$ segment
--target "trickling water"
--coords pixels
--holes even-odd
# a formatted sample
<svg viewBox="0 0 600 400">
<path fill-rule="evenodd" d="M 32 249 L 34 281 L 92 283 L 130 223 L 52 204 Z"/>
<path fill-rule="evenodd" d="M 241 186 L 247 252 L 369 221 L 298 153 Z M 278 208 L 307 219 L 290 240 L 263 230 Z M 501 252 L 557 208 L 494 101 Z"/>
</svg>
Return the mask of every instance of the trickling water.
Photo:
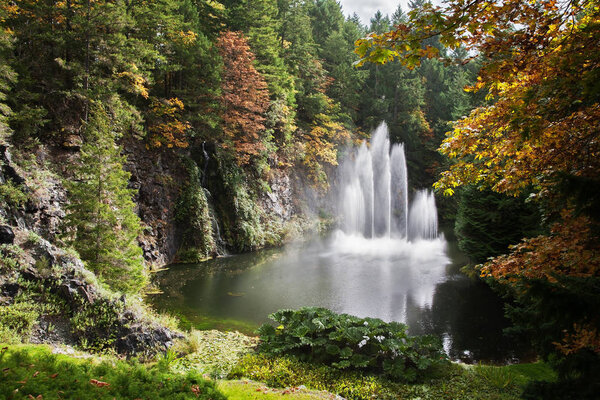
<svg viewBox="0 0 600 400">
<path fill-rule="evenodd" d="M 373 133 L 369 148 L 365 142 L 342 164 L 341 173 L 340 209 L 344 234 L 358 235 L 368 238 L 388 238 L 433 239 L 437 237 L 437 213 L 433 194 L 426 191 L 418 192 L 409 213 L 407 169 L 403 143 L 391 145 L 386 124 L 382 123 Z"/>
<path fill-rule="evenodd" d="M 201 185 L 205 188 L 207 170 L 210 158 L 206 150 L 205 149 L 205 141 L 203 141 L 202 144 L 202 150 L 205 162 L 204 161 L 204 166 L 203 168 Z"/>
</svg>

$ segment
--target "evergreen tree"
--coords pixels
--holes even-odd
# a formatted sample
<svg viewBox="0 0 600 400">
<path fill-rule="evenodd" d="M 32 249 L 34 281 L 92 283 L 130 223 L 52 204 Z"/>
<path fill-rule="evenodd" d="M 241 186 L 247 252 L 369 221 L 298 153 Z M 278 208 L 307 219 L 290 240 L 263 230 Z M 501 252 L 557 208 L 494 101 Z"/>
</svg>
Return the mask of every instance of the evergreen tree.
<svg viewBox="0 0 600 400">
<path fill-rule="evenodd" d="M 73 167 L 74 180 L 67 182 L 70 202 L 66 222 L 70 235 L 67 240 L 78 252 L 86 265 L 114 290 L 130 293 L 138 292 L 147 282 L 141 248 L 137 245 L 137 238 L 141 231 L 139 219 L 135 212 L 135 205 L 132 200 L 133 190 L 127 188 L 129 173 L 123 170 L 124 156 L 120 155 L 120 147 L 116 145 L 116 131 L 110 127 L 115 123 L 100 104 L 92 107 L 90 117 L 85 126 L 86 143 L 82 146 L 80 162 Z"/>
<path fill-rule="evenodd" d="M 459 248 L 475 263 L 482 263 L 490 257 L 494 257 L 508 252 L 508 246 L 516 244 L 524 237 L 531 237 L 540 233 L 540 215 L 534 204 L 526 204 L 523 197 L 511 197 L 487 190 L 479 190 L 472 185 L 461 189 L 455 227 Z"/>
<path fill-rule="evenodd" d="M 11 55 L 12 49 L 12 36 L 6 30 L 0 30 L 0 144 L 3 144 L 8 137 L 12 132 L 8 124 L 8 118 L 11 113 L 11 109 L 7 103 L 7 93 L 16 80 L 16 76 L 8 61 Z M 0 22 L 3 22 L 7 13 L 5 6 L 0 6 Z"/>
</svg>

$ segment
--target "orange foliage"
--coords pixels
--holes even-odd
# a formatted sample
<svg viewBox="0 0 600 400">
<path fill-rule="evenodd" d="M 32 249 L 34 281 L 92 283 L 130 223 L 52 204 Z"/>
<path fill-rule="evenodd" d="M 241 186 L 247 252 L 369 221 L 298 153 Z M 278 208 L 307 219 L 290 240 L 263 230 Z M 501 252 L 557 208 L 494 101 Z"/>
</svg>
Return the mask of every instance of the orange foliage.
<svg viewBox="0 0 600 400">
<path fill-rule="evenodd" d="M 565 333 L 562 343 L 555 342 L 554 344 L 562 353 L 567 355 L 573 353 L 575 353 L 583 349 L 589 349 L 596 353 L 600 353 L 600 335 L 597 329 L 590 326 L 582 326 L 574 323 L 573 330 L 574 333 Z"/>
<path fill-rule="evenodd" d="M 223 145 L 227 148 L 232 148 L 235 153 L 237 162 L 241 165 L 248 164 L 252 158 L 264 152 L 266 148 L 264 143 L 266 139 L 264 122 L 269 103 L 269 94 L 266 81 L 253 65 L 255 57 L 242 33 L 229 31 L 221 34 L 217 42 L 220 54 L 224 63 L 224 69 L 222 81 L 222 93 L 221 101 L 223 105 L 223 130 L 225 137 L 225 141 Z"/>
<path fill-rule="evenodd" d="M 149 139 L 151 146 L 156 147 L 165 146 L 169 148 L 176 147 L 184 148 L 188 146 L 187 137 L 187 131 L 191 128 L 191 124 L 187 121 L 181 121 L 181 115 L 185 105 L 177 98 L 173 98 L 160 101 L 153 97 L 148 122 Z"/>
<path fill-rule="evenodd" d="M 591 222 L 589 218 L 584 216 L 574 217 L 573 213 L 565 210 L 559 223 L 555 223 L 552 227 L 550 236 L 544 235 L 525 240 L 512 248 L 511 254 L 498 257 L 483 266 L 481 276 L 512 282 L 522 278 L 535 279 L 544 279 L 556 283 L 556 276 L 587 277 L 600 277 L 600 243 L 591 233 Z"/>
</svg>

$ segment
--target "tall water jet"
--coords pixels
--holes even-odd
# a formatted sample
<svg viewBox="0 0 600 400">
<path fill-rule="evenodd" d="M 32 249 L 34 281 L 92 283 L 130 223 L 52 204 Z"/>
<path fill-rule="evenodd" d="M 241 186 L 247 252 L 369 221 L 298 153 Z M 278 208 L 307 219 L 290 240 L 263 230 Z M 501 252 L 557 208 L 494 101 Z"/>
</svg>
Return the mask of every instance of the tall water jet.
<svg viewBox="0 0 600 400">
<path fill-rule="evenodd" d="M 409 221 L 409 235 L 410 239 L 433 239 L 437 237 L 438 221 L 434 194 L 428 190 L 422 190 L 417 192 L 410 208 Z"/>
<path fill-rule="evenodd" d="M 383 122 L 374 132 L 371 139 L 371 146 L 370 151 L 372 155 L 374 198 L 374 233 L 371 237 L 390 237 L 391 229 L 391 182 L 390 159 L 390 142 L 388 136 L 387 125 Z"/>
<path fill-rule="evenodd" d="M 366 238 L 387 238 L 432 239 L 437 238 L 437 213 L 433 194 L 426 191 L 417 193 L 409 214 L 407 169 L 403 143 L 391 145 L 386 124 L 382 123 L 374 132 L 369 147 L 364 141 L 355 152 L 351 154 L 341 166 L 340 181 L 340 210 L 342 221 L 341 227 L 345 234 L 362 236 Z"/>
<path fill-rule="evenodd" d="M 392 185 L 395 189 L 393 193 L 392 204 L 392 236 L 397 237 L 408 237 L 408 190 L 407 169 L 404 148 L 404 144 L 393 146 L 390 159 L 391 165 L 391 179 Z"/>
</svg>

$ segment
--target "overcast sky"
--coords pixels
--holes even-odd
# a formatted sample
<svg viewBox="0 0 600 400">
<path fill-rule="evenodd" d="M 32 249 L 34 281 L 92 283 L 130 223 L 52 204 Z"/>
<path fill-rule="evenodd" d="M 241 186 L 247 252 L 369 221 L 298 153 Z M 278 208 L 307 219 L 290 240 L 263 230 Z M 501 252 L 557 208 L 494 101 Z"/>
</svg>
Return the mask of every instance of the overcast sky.
<svg viewBox="0 0 600 400">
<path fill-rule="evenodd" d="M 406 3 L 409 1 L 405 0 L 338 0 L 342 6 L 344 14 L 347 16 L 351 16 L 352 14 L 357 13 L 361 19 L 362 23 L 366 25 L 370 25 L 370 18 L 379 10 L 385 15 L 391 16 L 395 11 L 398 4 L 402 4 L 403 11 L 407 11 Z"/>
</svg>

